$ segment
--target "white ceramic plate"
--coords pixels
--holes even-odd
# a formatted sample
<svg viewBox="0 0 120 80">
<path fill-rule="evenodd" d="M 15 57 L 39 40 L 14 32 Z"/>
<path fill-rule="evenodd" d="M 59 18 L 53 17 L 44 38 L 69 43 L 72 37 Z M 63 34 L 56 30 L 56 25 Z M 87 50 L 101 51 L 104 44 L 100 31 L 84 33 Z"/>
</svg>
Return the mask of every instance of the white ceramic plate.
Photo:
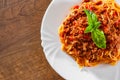
<svg viewBox="0 0 120 80">
<path fill-rule="evenodd" d="M 44 16 L 42 23 L 41 34 L 42 44 L 45 54 L 46 57 L 48 61 L 55 71 L 65 79 L 68 80 L 120 80 L 120 63 L 119 63 L 115 66 L 105 65 L 101 65 L 94 67 L 87 68 L 87 67 L 80 69 L 74 60 L 69 56 L 61 50 L 61 44 L 59 40 L 58 32 L 58 28 L 60 24 L 61 24 L 65 17 L 69 12 L 69 10 L 73 5 L 78 4 L 79 4 L 81 0 L 53 0 L 49 6 Z M 119 0 L 118 2 L 120 2 Z"/>
</svg>

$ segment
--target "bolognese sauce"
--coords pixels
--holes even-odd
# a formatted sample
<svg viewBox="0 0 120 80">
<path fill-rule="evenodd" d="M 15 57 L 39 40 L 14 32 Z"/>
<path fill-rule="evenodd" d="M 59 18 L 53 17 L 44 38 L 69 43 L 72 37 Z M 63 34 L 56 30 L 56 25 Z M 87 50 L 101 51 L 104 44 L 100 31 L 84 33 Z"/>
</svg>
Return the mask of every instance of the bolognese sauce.
<svg viewBox="0 0 120 80">
<path fill-rule="evenodd" d="M 114 2 L 114 0 L 84 0 L 78 5 L 74 5 L 76 6 L 72 7 L 70 14 L 68 15 L 60 26 L 59 29 L 59 35 L 62 45 L 62 50 L 64 51 L 75 59 L 76 62 L 81 66 L 94 66 L 100 64 L 112 64 L 112 65 L 116 64 L 116 62 L 120 60 L 120 9 L 119 5 Z M 91 35 L 90 33 L 84 33 L 85 30 L 88 25 L 87 17 L 84 11 L 84 9 L 87 9 L 93 12 L 97 15 L 98 20 L 101 22 L 100 29 L 103 30 L 104 33 L 106 38 L 106 48 L 98 48 L 92 40 Z"/>
</svg>

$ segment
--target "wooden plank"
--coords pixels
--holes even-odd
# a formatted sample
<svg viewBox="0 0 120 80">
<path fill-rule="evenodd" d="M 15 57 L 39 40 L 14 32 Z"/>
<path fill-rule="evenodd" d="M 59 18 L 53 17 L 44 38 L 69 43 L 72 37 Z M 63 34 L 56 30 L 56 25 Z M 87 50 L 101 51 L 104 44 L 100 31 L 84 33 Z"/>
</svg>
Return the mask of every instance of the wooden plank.
<svg viewBox="0 0 120 80">
<path fill-rule="evenodd" d="M 40 43 L 41 43 L 40 36 L 40 27 L 42 19 L 42 18 L 47 7 L 51 1 L 52 0 L 0 0 L 0 80 L 63 80 L 50 66 L 46 60 L 41 46 Z"/>
</svg>

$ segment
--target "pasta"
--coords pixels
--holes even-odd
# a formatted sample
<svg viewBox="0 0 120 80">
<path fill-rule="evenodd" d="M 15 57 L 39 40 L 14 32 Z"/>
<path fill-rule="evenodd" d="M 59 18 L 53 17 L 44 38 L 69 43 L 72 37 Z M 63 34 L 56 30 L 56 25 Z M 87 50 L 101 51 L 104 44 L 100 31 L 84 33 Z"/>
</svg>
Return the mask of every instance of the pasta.
<svg viewBox="0 0 120 80">
<path fill-rule="evenodd" d="M 60 26 L 59 29 L 59 34 L 60 40 L 62 44 L 62 50 L 66 52 L 69 55 L 73 57 L 78 64 L 82 67 L 87 66 L 87 67 L 99 65 L 97 64 L 108 64 L 115 65 L 120 59 L 120 6 L 113 0 L 84 0 L 78 5 L 76 5 L 72 7 L 69 15 L 68 15 Z M 84 11 L 84 9 L 87 9 L 93 12 L 97 15 L 98 19 L 101 23 L 100 29 L 103 30 L 104 33 L 106 38 L 106 48 L 98 48 L 92 40 L 90 34 L 90 33 L 85 34 L 84 32 L 86 28 L 88 25 L 87 17 Z"/>
</svg>

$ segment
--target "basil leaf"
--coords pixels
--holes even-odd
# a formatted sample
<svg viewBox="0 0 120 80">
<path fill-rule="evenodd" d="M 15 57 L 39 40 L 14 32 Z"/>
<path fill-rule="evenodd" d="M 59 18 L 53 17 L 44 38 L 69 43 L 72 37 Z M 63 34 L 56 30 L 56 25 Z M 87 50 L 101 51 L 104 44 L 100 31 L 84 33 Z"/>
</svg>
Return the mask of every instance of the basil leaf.
<svg viewBox="0 0 120 80">
<path fill-rule="evenodd" d="M 86 13 L 88 20 L 88 24 L 91 25 L 89 24 L 94 25 L 91 23 L 93 23 L 91 14 L 89 10 L 84 10 L 85 14 Z"/>
<path fill-rule="evenodd" d="M 101 25 L 97 18 L 96 14 L 88 10 L 84 10 L 85 14 L 86 13 L 88 21 L 88 26 L 85 30 L 84 33 L 88 33 L 91 32 L 91 36 L 94 43 L 95 43 L 97 47 L 102 48 L 106 48 L 106 39 L 104 33 L 104 32 L 97 28 L 101 27 L 99 26 Z"/>
<path fill-rule="evenodd" d="M 97 17 L 93 12 L 92 14 L 92 19 L 95 23 L 97 21 Z"/>
<path fill-rule="evenodd" d="M 90 24 L 85 30 L 84 32 L 87 33 L 92 32 L 93 28 Z"/>
<path fill-rule="evenodd" d="M 101 22 L 95 22 L 94 25 L 94 29 L 95 29 L 99 28 L 101 24 L 99 23 Z"/>
<path fill-rule="evenodd" d="M 91 33 L 92 39 L 96 45 L 97 47 L 102 48 L 106 48 L 106 39 L 104 34 L 103 31 L 102 31 L 98 29 L 95 30 Z"/>
</svg>

